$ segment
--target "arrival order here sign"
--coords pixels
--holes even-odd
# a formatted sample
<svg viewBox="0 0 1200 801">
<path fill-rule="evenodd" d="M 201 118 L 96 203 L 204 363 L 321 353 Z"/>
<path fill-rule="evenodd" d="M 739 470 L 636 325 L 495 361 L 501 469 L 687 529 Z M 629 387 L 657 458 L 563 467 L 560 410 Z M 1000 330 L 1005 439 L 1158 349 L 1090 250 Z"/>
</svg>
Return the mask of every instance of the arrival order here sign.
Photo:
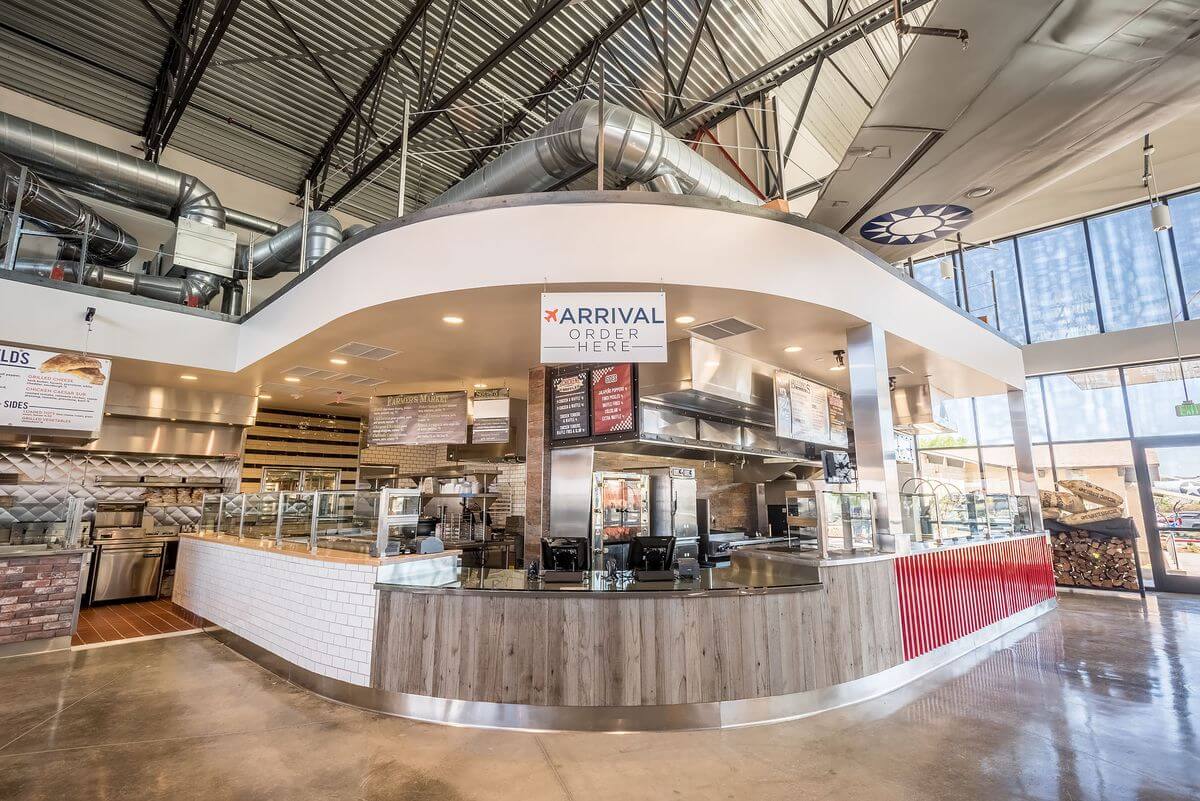
<svg viewBox="0 0 1200 801">
<path fill-rule="evenodd" d="M 542 293 L 540 317 L 541 333 L 541 362 L 547 364 L 602 363 L 620 362 L 633 363 L 667 362 L 667 322 L 665 292 L 601 292 L 597 293 Z"/>
</svg>

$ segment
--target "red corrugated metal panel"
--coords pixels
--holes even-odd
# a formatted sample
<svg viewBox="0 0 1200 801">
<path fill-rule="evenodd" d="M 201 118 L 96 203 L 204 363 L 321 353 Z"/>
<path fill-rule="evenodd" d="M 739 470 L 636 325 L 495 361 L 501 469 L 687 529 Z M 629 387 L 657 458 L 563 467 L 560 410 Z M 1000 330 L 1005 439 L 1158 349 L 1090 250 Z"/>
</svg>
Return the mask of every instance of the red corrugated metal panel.
<svg viewBox="0 0 1200 801">
<path fill-rule="evenodd" d="M 895 560 L 905 660 L 910 659 L 947 644 L 1055 596 L 1050 550 L 1044 537 L 990 543 L 901 557 Z"/>
</svg>

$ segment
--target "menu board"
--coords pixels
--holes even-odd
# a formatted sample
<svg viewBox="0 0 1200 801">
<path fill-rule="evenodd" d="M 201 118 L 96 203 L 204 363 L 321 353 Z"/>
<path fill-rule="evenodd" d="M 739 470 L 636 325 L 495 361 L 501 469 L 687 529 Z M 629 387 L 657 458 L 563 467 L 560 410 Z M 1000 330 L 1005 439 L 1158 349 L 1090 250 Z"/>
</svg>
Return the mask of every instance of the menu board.
<svg viewBox="0 0 1200 801">
<path fill-rule="evenodd" d="M 466 444 L 467 440 L 467 393 L 463 391 L 447 392 L 416 393 L 377 397 L 372 399 L 369 415 L 368 445 Z"/>
<path fill-rule="evenodd" d="M 775 378 L 776 434 L 781 437 L 808 442 L 846 447 L 848 443 L 844 397 L 833 389 L 785 371 L 776 371 Z"/>
<path fill-rule="evenodd" d="M 473 444 L 508 443 L 510 435 L 510 409 L 509 390 L 505 388 L 475 390 L 473 394 L 473 421 L 471 431 L 471 437 Z"/>
<path fill-rule="evenodd" d="M 618 364 L 593 369 L 591 375 L 592 435 L 597 436 L 608 434 L 633 431 L 635 427 L 634 408 L 634 399 L 631 364 Z"/>
<path fill-rule="evenodd" d="M 554 375 L 551 381 L 550 405 L 551 423 L 551 438 L 556 440 L 589 436 L 589 375 L 587 370 L 578 370 Z"/>
<path fill-rule="evenodd" d="M 80 354 L 68 354 L 4 346 L 0 348 L 0 427 L 69 432 L 92 436 L 98 435 L 103 419 L 104 406 L 111 370 L 111 361 Z"/>
</svg>

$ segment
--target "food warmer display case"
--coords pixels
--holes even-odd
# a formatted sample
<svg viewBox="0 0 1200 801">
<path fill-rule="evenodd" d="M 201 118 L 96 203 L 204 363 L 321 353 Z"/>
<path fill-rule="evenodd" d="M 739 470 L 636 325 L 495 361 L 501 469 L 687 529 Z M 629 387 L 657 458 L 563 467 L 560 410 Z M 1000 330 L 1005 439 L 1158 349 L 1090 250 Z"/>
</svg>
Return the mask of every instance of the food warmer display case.
<svg viewBox="0 0 1200 801">
<path fill-rule="evenodd" d="M 785 493 L 789 547 L 813 551 L 821 558 L 842 554 L 859 554 L 876 552 L 878 548 L 874 515 L 875 509 L 874 492 L 833 490 L 822 481 L 797 482 L 797 487 Z"/>
<path fill-rule="evenodd" d="M 591 510 L 591 529 L 593 564 L 602 566 L 608 556 L 615 557 L 621 567 L 630 543 L 634 537 L 649 535 L 650 478 L 646 474 L 625 472 L 601 472 L 593 473 L 593 486 Z"/>
</svg>

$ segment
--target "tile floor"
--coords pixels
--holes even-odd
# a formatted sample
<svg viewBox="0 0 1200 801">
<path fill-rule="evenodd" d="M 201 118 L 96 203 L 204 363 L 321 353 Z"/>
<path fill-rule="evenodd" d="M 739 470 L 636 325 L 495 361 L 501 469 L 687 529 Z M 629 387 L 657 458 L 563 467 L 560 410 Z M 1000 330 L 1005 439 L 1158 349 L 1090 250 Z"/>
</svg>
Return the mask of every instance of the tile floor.
<svg viewBox="0 0 1200 801">
<path fill-rule="evenodd" d="M 201 634 L 0 660 L 0 800 L 25 801 L 80 798 L 197 801 L 671 801 L 1197 801 L 1200 789 L 1200 597 L 1063 596 L 1060 608 L 992 645 L 884 697 L 810 718 L 742 729 L 633 735 L 524 733 L 438 726 L 379 715 L 328 702 L 283 681 Z"/>
<path fill-rule="evenodd" d="M 107 604 L 82 608 L 77 629 L 72 638 L 72 646 L 88 645 L 167 633 L 196 630 L 203 623 L 201 618 L 165 599 Z"/>
</svg>

